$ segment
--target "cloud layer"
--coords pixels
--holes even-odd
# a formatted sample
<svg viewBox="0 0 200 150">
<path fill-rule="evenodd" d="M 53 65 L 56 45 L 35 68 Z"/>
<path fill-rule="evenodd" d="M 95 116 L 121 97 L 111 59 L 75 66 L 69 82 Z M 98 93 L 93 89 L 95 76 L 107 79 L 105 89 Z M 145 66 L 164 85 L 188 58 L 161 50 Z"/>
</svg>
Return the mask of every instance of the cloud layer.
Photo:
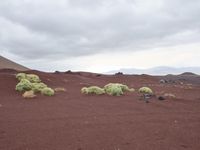
<svg viewBox="0 0 200 150">
<path fill-rule="evenodd" d="M 200 0 L 157 0 L 153 1 L 145 0 L 61 0 L 56 1 L 52 0 L 1 0 L 0 5 L 0 22 L 1 26 L 0 33 L 0 52 L 9 53 L 13 55 L 17 55 L 24 59 L 43 59 L 50 60 L 53 58 L 63 60 L 67 58 L 71 58 L 91 55 L 109 52 L 113 52 L 117 53 L 122 51 L 126 53 L 137 51 L 146 50 L 159 47 L 172 46 L 183 44 L 198 43 L 200 40 Z"/>
</svg>

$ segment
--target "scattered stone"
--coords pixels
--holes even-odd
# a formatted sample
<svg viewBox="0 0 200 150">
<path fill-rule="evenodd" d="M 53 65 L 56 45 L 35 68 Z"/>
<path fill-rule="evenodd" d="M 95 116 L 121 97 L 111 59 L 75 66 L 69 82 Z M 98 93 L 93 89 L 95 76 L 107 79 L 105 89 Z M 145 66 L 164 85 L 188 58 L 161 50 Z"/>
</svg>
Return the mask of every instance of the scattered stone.
<svg viewBox="0 0 200 150">
<path fill-rule="evenodd" d="M 115 73 L 115 75 L 123 75 L 123 73 L 121 72 L 117 72 L 119 73 Z"/>
<path fill-rule="evenodd" d="M 167 81 L 163 79 L 162 79 L 158 82 L 162 84 L 168 83 L 167 82 Z"/>
<path fill-rule="evenodd" d="M 53 91 L 58 92 L 66 92 L 66 89 L 62 87 L 58 87 L 53 89 L 55 90 Z"/>
<path fill-rule="evenodd" d="M 64 73 L 70 74 L 73 72 L 70 70 L 69 70 Z"/>
<path fill-rule="evenodd" d="M 22 96 L 25 98 L 32 98 L 36 97 L 36 94 L 35 96 L 34 91 L 30 90 L 31 91 L 26 91 Z"/>
<path fill-rule="evenodd" d="M 152 96 L 152 94 L 143 94 L 144 99 L 146 103 L 149 103 L 149 100 Z"/>
<path fill-rule="evenodd" d="M 176 96 L 174 94 L 170 93 L 166 93 L 165 92 L 164 97 L 172 98 L 176 98 Z"/>
<path fill-rule="evenodd" d="M 60 74 L 60 72 L 58 71 L 53 72 L 56 74 Z"/>
<path fill-rule="evenodd" d="M 95 75 L 98 77 L 99 77 L 102 75 L 100 74 Z"/>
<path fill-rule="evenodd" d="M 165 100 L 165 97 L 161 96 L 160 97 L 159 95 L 158 100 L 163 101 L 161 100 Z"/>
</svg>

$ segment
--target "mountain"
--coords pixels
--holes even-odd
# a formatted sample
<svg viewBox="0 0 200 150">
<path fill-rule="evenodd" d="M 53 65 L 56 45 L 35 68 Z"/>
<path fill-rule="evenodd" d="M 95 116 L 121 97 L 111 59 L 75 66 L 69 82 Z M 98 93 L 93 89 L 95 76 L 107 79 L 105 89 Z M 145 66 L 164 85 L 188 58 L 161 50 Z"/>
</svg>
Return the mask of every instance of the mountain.
<svg viewBox="0 0 200 150">
<path fill-rule="evenodd" d="M 29 70 L 30 69 L 26 67 L 21 65 L 6 58 L 2 56 L 0 56 L 0 69 L 12 69 L 16 70 L 23 71 Z"/>
<path fill-rule="evenodd" d="M 177 75 L 175 74 L 180 74 L 185 72 L 189 72 L 197 74 L 200 74 L 200 67 L 187 67 L 177 68 L 173 67 L 159 66 L 160 67 L 156 67 L 147 69 L 143 69 L 129 68 L 124 68 L 117 70 L 115 70 L 107 72 L 109 74 L 113 74 L 119 72 L 121 72 L 125 74 L 143 74 L 158 75 L 162 75 L 173 74 Z"/>
</svg>

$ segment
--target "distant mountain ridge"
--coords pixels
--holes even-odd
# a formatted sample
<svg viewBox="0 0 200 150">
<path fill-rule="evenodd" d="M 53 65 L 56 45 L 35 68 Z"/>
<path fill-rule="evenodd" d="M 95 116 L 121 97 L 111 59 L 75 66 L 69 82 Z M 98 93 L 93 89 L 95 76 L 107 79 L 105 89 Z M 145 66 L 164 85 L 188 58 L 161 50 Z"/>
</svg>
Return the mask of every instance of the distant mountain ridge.
<svg viewBox="0 0 200 150">
<path fill-rule="evenodd" d="M 0 56 L 0 69 L 12 69 L 20 71 L 25 71 L 30 70 L 30 69 L 24 66 L 10 60 L 2 56 Z"/>
<path fill-rule="evenodd" d="M 113 74 L 119 72 L 121 72 L 125 74 L 141 74 L 158 75 L 163 75 L 172 74 L 176 75 L 181 74 L 185 72 L 189 72 L 194 73 L 200 75 L 200 67 L 182 67 L 178 68 L 172 67 L 162 66 L 158 66 L 160 67 L 156 67 L 147 69 L 143 69 L 129 68 L 124 68 L 117 70 L 115 70 L 107 72 L 109 74 Z"/>
</svg>

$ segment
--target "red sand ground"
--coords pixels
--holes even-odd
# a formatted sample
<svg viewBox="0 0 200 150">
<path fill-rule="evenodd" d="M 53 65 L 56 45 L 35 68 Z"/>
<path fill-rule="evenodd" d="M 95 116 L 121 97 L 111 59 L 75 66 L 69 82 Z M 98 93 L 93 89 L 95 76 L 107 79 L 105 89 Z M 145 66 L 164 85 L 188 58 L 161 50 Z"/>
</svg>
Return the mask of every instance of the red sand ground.
<svg viewBox="0 0 200 150">
<path fill-rule="evenodd" d="M 21 93 L 15 92 L 15 86 L 18 82 L 15 78 L 15 71 L 9 70 L 0 71 L 0 149 L 3 150 L 200 150 L 200 85 L 172 84 L 159 85 L 159 78 L 145 75 L 137 76 L 129 75 L 107 76 L 103 75 L 99 76 L 95 74 L 85 73 L 44 73 L 32 71 L 40 76 L 42 80 L 51 87 L 63 87 L 68 90 L 65 92 L 58 92 L 54 97 L 48 97 L 40 95 L 33 99 L 26 99 L 22 98 Z M 81 87 L 91 85 L 102 86 L 110 82 L 118 82 L 126 84 L 137 89 L 144 85 L 151 87 L 159 96 L 162 92 L 169 93 L 173 93 L 178 97 L 175 99 L 168 99 L 161 102 L 155 98 L 151 99 L 149 104 L 139 100 L 139 96 L 137 92 L 133 93 L 128 93 L 120 97 L 116 97 L 104 95 L 100 96 L 82 95 L 80 92 Z"/>
</svg>

